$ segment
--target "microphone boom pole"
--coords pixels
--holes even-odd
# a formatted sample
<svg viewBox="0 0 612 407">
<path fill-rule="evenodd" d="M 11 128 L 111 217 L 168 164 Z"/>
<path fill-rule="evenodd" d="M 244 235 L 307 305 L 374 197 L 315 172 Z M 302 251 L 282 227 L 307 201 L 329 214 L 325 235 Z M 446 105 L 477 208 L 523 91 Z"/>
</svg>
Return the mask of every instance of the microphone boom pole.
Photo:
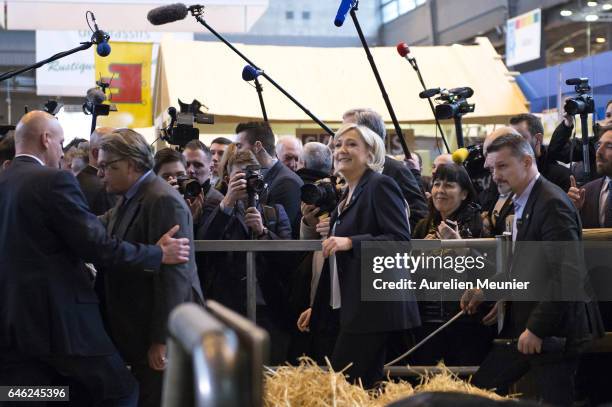
<svg viewBox="0 0 612 407">
<path fill-rule="evenodd" d="M 94 45 L 94 42 L 89 41 L 87 42 L 83 42 L 80 46 L 67 51 L 60 52 L 44 60 L 35 63 L 35 64 L 19 69 L 6 72 L 0 75 L 0 82 L 9 79 L 18 75 L 41 67 L 46 64 L 65 57 L 80 51 L 86 50 L 87 49 Z"/>
<path fill-rule="evenodd" d="M 244 55 L 220 34 L 209 25 L 202 16 L 202 8 L 193 6 L 189 8 L 189 10 L 199 23 L 203 25 L 207 29 L 216 37 L 231 49 L 245 61 L 256 69 L 261 71 L 261 76 L 265 77 L 268 81 L 289 99 L 324 130 L 332 137 L 335 133 L 324 123 L 292 96 L 262 70 Z"/>
<path fill-rule="evenodd" d="M 358 6 L 358 1 L 355 1 L 350 10 L 350 14 L 365 52 L 379 87 L 394 126 L 396 134 L 398 137 L 406 158 L 409 159 L 412 157 L 405 140 L 403 134 L 391 103 L 379 73 L 372 55 L 370 51 L 366 40 L 359 23 L 356 13 Z"/>
</svg>

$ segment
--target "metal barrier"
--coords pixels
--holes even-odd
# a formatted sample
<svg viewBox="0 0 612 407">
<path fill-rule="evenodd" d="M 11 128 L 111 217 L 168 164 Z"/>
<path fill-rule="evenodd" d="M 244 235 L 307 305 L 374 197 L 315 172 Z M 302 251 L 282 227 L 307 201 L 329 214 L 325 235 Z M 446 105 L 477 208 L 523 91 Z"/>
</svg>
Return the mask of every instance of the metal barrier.
<svg viewBox="0 0 612 407">
<path fill-rule="evenodd" d="M 252 321 L 256 321 L 256 271 L 255 252 L 284 252 L 317 251 L 322 250 L 322 242 L 317 240 L 195 240 L 195 252 L 246 252 L 247 304 L 247 316 Z M 506 260 L 511 252 L 512 248 L 511 236 L 507 234 L 491 238 L 440 240 L 410 240 L 416 250 L 421 242 L 425 242 L 428 249 L 488 248 L 496 248 L 496 273 L 503 273 L 508 264 Z"/>
</svg>

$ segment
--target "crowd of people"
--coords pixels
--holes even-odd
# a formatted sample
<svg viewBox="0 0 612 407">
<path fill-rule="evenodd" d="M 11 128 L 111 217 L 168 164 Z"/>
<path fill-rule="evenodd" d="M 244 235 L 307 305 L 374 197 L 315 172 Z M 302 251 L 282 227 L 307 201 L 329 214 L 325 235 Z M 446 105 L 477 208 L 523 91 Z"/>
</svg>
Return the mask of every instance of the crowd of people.
<svg viewBox="0 0 612 407">
<path fill-rule="evenodd" d="M 574 377 L 584 345 L 602 334 L 604 326 L 595 301 L 552 302 L 488 301 L 484 291 L 472 289 L 456 300 L 422 301 L 408 292 L 402 301 L 362 301 L 361 242 L 483 238 L 509 233 L 513 241 L 581 241 L 583 228 L 612 227 L 612 100 L 607 106 L 607 116 L 590 143 L 594 179 L 588 181 L 564 164 L 581 160 L 581 145 L 571 141 L 572 117 L 566 117 L 545 147 L 541 120 L 530 114 L 518 115 L 486 137 L 482 146 L 484 179 L 478 180 L 448 153 L 436 157 L 431 178 L 422 176 L 418 156 L 400 162 L 385 153 L 385 121 L 372 109 L 352 109 L 343 114 L 343 125 L 326 144 L 283 137 L 278 140 L 267 122 L 250 122 L 238 124 L 234 141 L 220 136 L 207 145 L 195 139 L 179 149 L 163 147 L 154 154 L 142 135 L 127 129 L 97 128 L 87 140 L 78 140 L 63 150 L 63 130 L 55 117 L 37 110 L 24 115 L 13 134 L 0 142 L 0 385 L 70 384 L 72 397 L 83 405 L 159 406 L 167 354 L 167 322 L 170 311 L 179 304 L 213 299 L 246 316 L 246 254 L 237 252 L 195 252 L 193 240 L 260 240 L 321 239 L 322 251 L 311 253 L 261 253 L 257 255 L 257 323 L 271 334 L 271 365 L 294 363 L 303 353 L 323 364 L 327 356 L 335 370 L 340 370 L 370 389 L 383 379 L 383 366 L 464 309 L 465 313 L 453 326 L 412 356 L 411 363 L 431 365 L 442 359 L 452 365 L 481 365 L 472 383 L 504 393 L 511 384 L 529 372 L 545 380 L 536 380 L 537 395 L 546 402 L 568 405 L 574 397 Z M 556 263 L 554 253 L 543 253 L 534 259 L 517 249 L 509 272 L 521 273 L 523 261 L 537 261 L 544 279 L 555 279 L 569 265 Z M 333 206 L 302 202 L 302 186 L 313 183 L 332 190 Z M 550 337 L 566 338 L 566 347 L 551 354 L 542 352 L 543 342 Z M 495 337 L 514 340 L 514 345 L 500 350 L 492 345 Z"/>
</svg>

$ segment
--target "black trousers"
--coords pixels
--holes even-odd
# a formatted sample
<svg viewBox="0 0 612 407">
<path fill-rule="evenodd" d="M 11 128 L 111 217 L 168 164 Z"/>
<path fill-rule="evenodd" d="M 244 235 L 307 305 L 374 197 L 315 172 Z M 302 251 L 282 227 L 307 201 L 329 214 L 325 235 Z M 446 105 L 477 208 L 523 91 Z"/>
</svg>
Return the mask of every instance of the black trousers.
<svg viewBox="0 0 612 407">
<path fill-rule="evenodd" d="M 140 363 L 131 365 L 132 372 L 139 384 L 139 390 L 138 407 L 158 407 L 161 405 L 161 401 L 163 382 L 163 371 L 157 371 L 149 367 L 148 363 Z"/>
<path fill-rule="evenodd" d="M 69 386 L 70 404 L 52 402 L 48 405 L 68 405 L 81 407 L 92 406 L 118 407 L 123 406 L 135 406 L 138 398 L 138 384 L 117 352 L 107 356 L 57 356 L 29 357 L 14 351 L 2 350 L 0 354 L 0 385 L 9 386 L 46 386 Z M 15 406 L 24 406 L 24 402 L 15 402 Z M 31 403 L 30 405 L 46 405 L 43 403 Z"/>
<path fill-rule="evenodd" d="M 331 364 L 335 371 L 340 371 L 352 363 L 352 365 L 344 372 L 349 376 L 349 380 L 357 382 L 360 378 L 365 389 L 369 389 L 375 386 L 376 382 L 383 380 L 384 376 L 383 370 L 386 359 L 387 342 L 391 335 L 387 332 L 363 333 L 348 333 L 341 330 L 336 341 L 331 360 Z"/>
<path fill-rule="evenodd" d="M 494 389 L 498 394 L 507 395 L 511 385 L 528 373 L 535 383 L 536 395 L 540 401 L 554 405 L 571 406 L 574 399 L 574 382 L 578 361 L 578 354 L 555 352 L 532 355 L 525 355 L 519 352 L 516 346 L 494 346 L 481 365 L 479 369 L 472 378 L 472 384 L 485 389 Z"/>
</svg>

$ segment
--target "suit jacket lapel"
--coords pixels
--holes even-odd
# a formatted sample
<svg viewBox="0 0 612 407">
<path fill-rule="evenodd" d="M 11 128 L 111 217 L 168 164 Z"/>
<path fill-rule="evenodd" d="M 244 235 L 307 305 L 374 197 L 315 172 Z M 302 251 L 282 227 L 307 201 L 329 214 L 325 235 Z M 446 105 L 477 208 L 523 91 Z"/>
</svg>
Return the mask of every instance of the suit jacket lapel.
<svg viewBox="0 0 612 407">
<path fill-rule="evenodd" d="M 522 212 L 522 217 L 518 219 L 516 224 L 518 229 L 517 232 L 517 236 L 516 240 L 519 241 L 523 240 L 529 227 L 531 221 L 533 209 L 543 181 L 543 176 L 540 176 L 536 181 L 532 189 L 526 204 Z"/>
<path fill-rule="evenodd" d="M 372 170 L 366 170 L 366 171 L 361 178 L 351 197 L 350 201 L 345 203 L 341 213 L 337 217 L 344 217 L 347 211 L 352 207 L 353 207 L 359 196 L 362 192 L 365 186 L 371 177 L 372 173 Z"/>
<path fill-rule="evenodd" d="M 147 178 L 143 180 L 135 194 L 128 202 L 122 204 L 122 200 L 117 204 L 116 210 L 109 223 L 109 228 L 114 236 L 123 239 L 125 236 L 129 227 L 137 215 L 144 197 L 144 193 L 149 183 L 153 181 L 156 176 L 155 174 L 151 173 Z"/>
</svg>

